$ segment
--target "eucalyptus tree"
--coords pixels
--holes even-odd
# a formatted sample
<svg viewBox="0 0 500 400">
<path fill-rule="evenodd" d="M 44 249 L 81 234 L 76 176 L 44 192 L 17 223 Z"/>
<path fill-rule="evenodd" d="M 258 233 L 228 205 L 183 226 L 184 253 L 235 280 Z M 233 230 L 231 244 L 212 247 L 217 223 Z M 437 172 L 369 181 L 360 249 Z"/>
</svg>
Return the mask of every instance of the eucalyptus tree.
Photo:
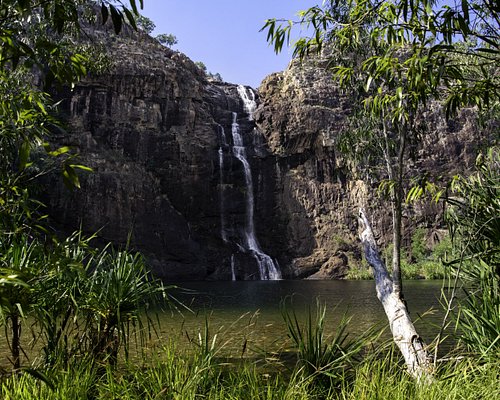
<svg viewBox="0 0 500 400">
<path fill-rule="evenodd" d="M 156 36 L 156 40 L 159 42 L 163 45 L 170 48 L 171 47 L 177 44 L 178 44 L 178 40 L 176 36 L 172 34 L 160 34 Z"/>
<path fill-rule="evenodd" d="M 366 227 L 361 236 L 367 259 L 374 271 L 378 296 L 384 306 L 395 341 L 403 354 L 410 373 L 417 377 L 428 374 L 431 368 L 426 346 L 414 329 L 403 297 L 400 268 L 402 225 L 402 208 L 405 196 L 403 181 L 409 141 L 419 141 L 417 115 L 431 100 L 444 98 L 444 109 L 448 118 L 462 106 L 473 105 L 482 110 L 497 106 L 500 99 L 499 51 L 500 5 L 493 0 L 467 2 L 463 1 L 451 6 L 430 0 L 351 0 L 345 1 L 332 0 L 298 13 L 299 21 L 268 20 L 263 28 L 268 32 L 267 39 L 278 53 L 289 42 L 291 29 L 297 24 L 307 26 L 312 32 L 311 36 L 302 38 L 294 43 L 294 55 L 302 59 L 310 55 L 325 52 L 333 76 L 342 86 L 358 93 L 358 110 L 363 122 L 353 126 L 354 135 L 369 144 L 367 151 L 372 153 L 380 149 L 385 162 L 387 178 L 382 185 L 390 191 L 393 220 L 393 240 L 392 277 L 380 257 L 373 233 L 364 211 L 360 210 L 360 221 Z"/>
</svg>

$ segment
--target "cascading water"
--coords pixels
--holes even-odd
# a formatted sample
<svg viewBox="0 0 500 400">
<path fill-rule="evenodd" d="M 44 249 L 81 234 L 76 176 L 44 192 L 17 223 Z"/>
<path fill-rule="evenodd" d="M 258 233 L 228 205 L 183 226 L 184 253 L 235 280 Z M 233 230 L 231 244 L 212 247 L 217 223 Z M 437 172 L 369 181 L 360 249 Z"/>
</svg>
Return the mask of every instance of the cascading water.
<svg viewBox="0 0 500 400">
<path fill-rule="evenodd" d="M 221 233 L 221 237 L 225 243 L 227 241 L 226 227 L 225 214 L 224 191 L 224 154 L 223 147 L 227 146 L 227 142 L 225 134 L 224 129 L 220 124 L 219 128 L 221 139 L 221 144 L 218 151 L 219 157 L 219 175 L 220 197 L 220 205 Z"/>
<path fill-rule="evenodd" d="M 281 272 L 270 256 L 264 253 L 260 248 L 255 234 L 254 217 L 254 205 L 253 184 L 250 166 L 246 156 L 246 151 L 237 118 L 237 113 L 233 113 L 232 130 L 233 146 L 232 150 L 235 157 L 242 163 L 244 170 L 246 189 L 246 218 L 243 232 L 245 249 L 251 251 L 258 264 L 260 277 L 261 280 L 276 280 L 281 279 Z M 239 85 L 238 91 L 244 103 L 246 111 L 251 110 L 255 110 L 255 96 L 251 90 L 253 101 L 247 96 L 245 87 Z M 252 118 L 250 113 L 249 119 Z"/>
<path fill-rule="evenodd" d="M 248 116 L 248 120 L 253 120 L 253 114 L 256 109 L 257 104 L 256 106 L 255 96 L 254 92 L 252 90 L 248 90 L 248 92 L 244 85 L 238 85 L 237 90 L 240 97 L 243 100 L 244 108 Z M 250 93 L 250 96 L 247 94 Z"/>
<path fill-rule="evenodd" d="M 233 253 L 231 256 L 231 275 L 232 281 L 236 281 L 235 266 L 235 258 Z"/>
</svg>

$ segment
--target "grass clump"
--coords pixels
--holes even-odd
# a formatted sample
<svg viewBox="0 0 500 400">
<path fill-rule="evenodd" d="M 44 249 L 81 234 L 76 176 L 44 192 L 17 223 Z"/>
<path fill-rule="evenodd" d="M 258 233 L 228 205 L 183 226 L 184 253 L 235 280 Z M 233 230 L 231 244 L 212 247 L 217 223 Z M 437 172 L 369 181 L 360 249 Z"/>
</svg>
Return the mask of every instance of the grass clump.
<svg viewBox="0 0 500 400">
<path fill-rule="evenodd" d="M 360 363 L 362 351 L 375 336 L 374 331 L 370 330 L 364 334 L 353 337 L 348 331 L 350 318 L 344 313 L 334 332 L 329 335 L 325 332 L 326 307 L 317 300 L 315 308 L 308 307 L 303 321 L 296 315 L 291 298 L 281 303 L 281 312 L 290 338 L 297 357 L 296 371 L 300 371 L 302 376 L 312 381 L 318 390 L 328 392 L 334 388 L 338 388 L 341 383 L 352 378 L 356 365 Z"/>
<path fill-rule="evenodd" d="M 351 280 L 369 280 L 373 279 L 373 274 L 372 270 L 364 258 L 358 262 L 351 263 L 348 271 L 346 275 L 346 279 Z"/>
<path fill-rule="evenodd" d="M 367 399 L 408 400 L 477 399 L 492 400 L 500 398 L 500 390 L 498 384 L 500 365 L 498 360 L 482 363 L 473 358 L 466 358 L 445 363 L 439 367 L 431 384 L 420 384 L 410 377 L 393 351 L 381 358 L 369 357 L 353 366 L 351 375 L 341 377 L 335 385 L 319 385 L 316 373 L 307 373 L 303 366 L 298 365 L 291 371 L 264 372 L 258 363 L 247 361 L 236 367 L 221 363 L 217 363 L 207 366 L 197 357 L 177 349 L 174 345 L 169 345 L 156 355 L 140 364 L 128 363 L 117 368 L 107 367 L 100 369 L 90 360 L 72 363 L 66 369 L 45 371 L 47 382 L 27 373 L 17 374 L 3 380 L 0 390 L 0 398 L 7 400 L 69 400 L 112 399 L 135 400 L 152 399 L 191 400 L 201 399 L 214 400 L 360 400 Z"/>
<path fill-rule="evenodd" d="M 447 364 L 439 368 L 432 383 L 428 384 L 420 384 L 410 377 L 402 367 L 390 356 L 382 360 L 371 360 L 359 366 L 356 370 L 356 376 L 353 382 L 344 387 L 338 398 L 345 400 L 373 399 L 402 400 L 413 399 L 417 400 L 468 399 L 497 399 L 500 395 L 500 390 L 498 386 L 498 374 L 500 365 L 498 361 L 487 364 L 479 364 L 475 359 L 465 359 Z"/>
</svg>

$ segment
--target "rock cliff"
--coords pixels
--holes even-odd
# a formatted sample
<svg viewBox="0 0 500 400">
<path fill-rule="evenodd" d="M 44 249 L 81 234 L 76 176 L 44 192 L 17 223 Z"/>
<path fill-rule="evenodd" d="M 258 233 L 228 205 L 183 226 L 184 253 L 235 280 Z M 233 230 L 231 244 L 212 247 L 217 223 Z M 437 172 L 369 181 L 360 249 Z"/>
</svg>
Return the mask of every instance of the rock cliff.
<svg viewBox="0 0 500 400">
<path fill-rule="evenodd" d="M 383 173 L 378 173 L 382 165 L 376 163 L 362 169 L 357 167 L 339 151 L 339 133 L 347 123 L 353 99 L 338 89 L 326 68 L 326 61 L 319 57 L 302 64 L 294 60 L 287 70 L 267 77 L 259 89 L 261 104 L 256 113 L 256 123 L 277 162 L 278 176 L 276 198 L 281 218 L 286 226 L 286 248 L 281 250 L 287 255 L 288 276 L 307 277 L 311 279 L 340 278 L 344 275 L 349 265 L 360 261 L 360 252 L 357 243 L 357 213 L 360 207 L 367 208 L 382 246 L 389 244 L 391 233 L 390 205 L 375 194 Z M 473 167 L 476 154 L 481 145 L 489 141 L 494 128 L 480 129 L 477 125 L 477 112 L 466 108 L 453 121 L 446 121 L 437 104 L 433 104 L 421 117 L 422 128 L 425 132 L 423 144 L 410 149 L 409 176 L 427 175 L 432 179 L 445 179 L 458 172 L 465 172 Z M 441 208 L 431 202 L 422 202 L 404 208 L 404 244 L 411 245 L 411 235 L 417 226 L 426 228 L 428 242 L 441 240 L 443 227 Z"/>
<path fill-rule="evenodd" d="M 358 207 L 371 202 L 376 181 L 362 180 L 336 149 L 336 134 L 342 127 L 350 110 L 349 99 L 333 85 L 328 74 L 314 63 L 304 66 L 294 63 L 284 72 L 266 77 L 257 94 L 246 88 L 259 105 L 253 119 L 236 85 L 211 81 L 185 56 L 164 47 L 146 35 L 128 32 L 118 37 L 104 28 L 92 30 L 92 37 L 106 44 L 113 65 L 107 73 L 86 78 L 72 89 L 58 92 L 63 117 L 67 122 L 67 133 L 55 135 L 57 144 L 72 145 L 80 154 L 81 162 L 93 168 L 94 172 L 81 175 L 82 189 L 70 191 L 63 187 L 58 176 L 47 178 L 44 198 L 53 220 L 60 230 L 69 231 L 82 227 L 85 232 L 99 232 L 100 239 L 124 245 L 129 238 L 132 247 L 143 252 L 157 275 L 171 279 L 258 279 L 263 276 L 258 266 L 265 256 L 281 267 L 284 278 L 338 278 L 343 276 L 350 262 L 358 258 L 356 214 Z M 431 113 L 437 128 L 415 163 L 415 168 L 449 171 L 455 168 L 457 158 L 470 165 L 476 146 L 470 119 L 465 115 L 453 123 L 446 123 Z M 424 222 L 430 228 L 439 226 L 434 221 L 438 210 L 429 205 L 407 211 L 407 226 Z M 372 214 L 376 228 L 384 238 L 390 226 L 389 215 L 373 206 Z M 248 169 L 238 156 L 238 147 L 244 147 Z M 240 130 L 243 143 L 238 146 L 234 134 L 235 126 Z M 249 236 L 251 228 L 255 234 L 255 246 Z M 249 229 L 250 200 L 253 217 Z"/>
<path fill-rule="evenodd" d="M 255 124 L 249 119 L 236 85 L 209 82 L 202 71 L 184 55 L 164 47 L 146 35 L 127 31 L 118 37 L 104 28 L 92 29 L 91 37 L 105 45 L 113 64 L 108 73 L 83 79 L 72 90 L 60 91 L 55 95 L 61 102 L 61 113 L 67 124 L 66 133 L 55 135 L 56 144 L 72 146 L 80 155 L 80 162 L 92 168 L 94 172 L 81 175 L 81 190 L 70 191 L 62 185 L 56 173 L 45 182 L 44 200 L 48 205 L 52 221 L 60 229 L 67 232 L 81 227 L 86 233 L 99 232 L 100 239 L 124 245 L 130 236 L 131 247 L 144 253 L 157 275 L 172 279 L 231 279 L 231 258 L 237 279 L 259 279 L 255 258 L 242 243 L 240 229 L 246 218 L 246 199 L 242 165 L 233 157 L 231 131 L 233 122 L 237 122 L 249 146 Z M 226 241 L 222 238 L 221 197 L 223 189 L 227 236 Z M 225 160 L 221 167 L 219 150 Z M 251 145 L 249 157 L 253 156 Z"/>
</svg>

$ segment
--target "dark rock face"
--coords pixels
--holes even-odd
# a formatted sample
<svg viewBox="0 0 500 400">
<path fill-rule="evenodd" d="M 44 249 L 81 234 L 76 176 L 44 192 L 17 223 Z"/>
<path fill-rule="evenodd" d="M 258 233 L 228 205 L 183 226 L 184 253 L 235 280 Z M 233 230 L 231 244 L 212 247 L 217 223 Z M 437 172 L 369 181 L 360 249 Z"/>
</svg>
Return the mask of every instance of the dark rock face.
<svg viewBox="0 0 500 400">
<path fill-rule="evenodd" d="M 68 232 L 82 227 L 86 233 L 98 232 L 103 241 L 125 244 L 130 236 L 131 247 L 144 253 L 156 274 L 173 280 L 222 279 L 260 279 L 254 255 L 243 247 L 242 232 L 247 216 L 247 199 L 243 165 L 234 155 L 231 131 L 235 112 L 251 168 L 254 192 L 255 231 L 262 250 L 280 263 L 285 278 L 333 279 L 342 277 L 353 260 L 359 258 L 356 215 L 359 207 L 373 204 L 371 213 L 375 227 L 383 240 L 390 232 L 390 215 L 372 195 L 377 182 L 356 175 L 353 168 L 336 149 L 336 134 L 342 127 L 350 110 L 349 101 L 332 83 L 330 76 L 315 64 L 302 68 L 294 63 L 287 71 L 267 77 L 260 89 L 260 105 L 253 120 L 249 120 L 235 85 L 207 81 L 202 72 L 186 56 L 163 47 L 145 35 L 129 34 L 120 37 L 98 30 L 91 33 L 105 43 L 115 64 L 109 73 L 81 81 L 73 90 L 59 93 L 69 133 L 56 137 L 57 144 L 72 145 L 81 153 L 81 162 L 95 171 L 81 175 L 81 190 L 70 191 L 63 187 L 59 176 L 50 177 L 46 182 L 45 201 L 52 219 L 61 230 Z M 415 159 L 415 169 L 446 172 L 454 171 L 458 158 L 465 167 L 471 165 L 476 146 L 475 128 L 466 114 L 452 124 L 447 124 L 432 113 L 425 119 L 437 127 Z M 410 227 L 418 223 L 436 228 L 436 206 L 424 205 L 407 210 L 405 224 Z"/>
<path fill-rule="evenodd" d="M 231 127 L 235 112 L 246 141 L 250 142 L 254 123 L 248 119 L 235 85 L 210 83 L 192 61 L 183 55 L 163 47 L 145 35 L 119 37 L 95 30 L 93 34 L 106 40 L 114 65 L 108 74 L 83 80 L 73 90 L 58 94 L 70 134 L 56 137 L 58 144 L 74 146 L 80 153 L 80 162 L 95 170 L 80 177 L 82 189 L 71 192 L 61 185 L 60 176 L 52 176 L 46 184 L 45 199 L 52 219 L 61 230 L 70 231 L 82 226 L 85 232 L 98 232 L 102 240 L 125 244 L 130 234 L 132 247 L 143 252 L 158 275 L 173 279 L 231 279 L 231 255 L 238 279 L 256 279 L 258 275 L 252 255 L 238 249 L 238 226 L 245 217 L 244 190 L 241 166 L 230 153 Z M 234 231 L 226 244 L 221 237 L 221 184 L 225 186 L 225 217 Z M 224 183 L 220 179 L 219 151 L 222 147 L 224 152 Z M 228 143 L 224 144 L 221 138 L 222 129 L 226 132 Z"/>
<path fill-rule="evenodd" d="M 280 219 L 285 226 L 282 253 L 287 255 L 284 264 L 288 266 L 287 275 L 315 279 L 341 278 L 346 272 L 348 265 L 360 260 L 360 250 L 357 244 L 357 214 L 360 207 L 367 208 L 382 246 L 389 244 L 392 231 L 390 205 L 375 195 L 378 184 L 384 176 L 376 170 L 384 167 L 376 165 L 363 173 L 341 154 L 337 145 L 339 131 L 343 128 L 351 111 L 351 100 L 335 86 L 320 58 L 302 65 L 293 61 L 286 71 L 266 77 L 259 90 L 261 103 L 255 117 L 258 126 L 277 161 L 276 202 L 279 206 Z M 430 178 L 445 177 L 472 169 L 477 151 L 494 129 L 479 129 L 475 122 L 477 116 L 473 110 L 464 110 L 454 121 L 446 122 L 435 104 L 420 118 L 426 129 L 423 145 L 410 149 L 411 155 L 408 166 L 411 176 L 428 173 Z M 427 228 L 429 239 L 442 235 L 441 208 L 430 201 L 406 207 L 404 217 L 405 243 L 410 245 L 412 232 L 418 225 Z"/>
</svg>

